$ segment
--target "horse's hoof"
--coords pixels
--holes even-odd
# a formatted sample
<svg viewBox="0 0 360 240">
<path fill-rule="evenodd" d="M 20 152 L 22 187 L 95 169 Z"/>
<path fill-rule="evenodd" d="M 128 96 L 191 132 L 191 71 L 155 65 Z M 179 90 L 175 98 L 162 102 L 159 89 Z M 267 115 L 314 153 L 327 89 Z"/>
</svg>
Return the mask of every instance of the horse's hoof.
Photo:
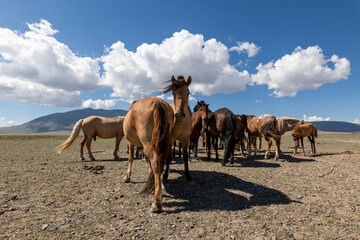
<svg viewBox="0 0 360 240">
<path fill-rule="evenodd" d="M 150 212 L 155 213 L 161 213 L 162 212 L 162 208 L 161 204 L 156 206 L 156 204 L 153 204 L 150 209 Z"/>
<path fill-rule="evenodd" d="M 80 158 L 83 162 L 85 159 L 82 155 Z"/>
<path fill-rule="evenodd" d="M 124 178 L 124 183 L 129 183 L 130 182 L 130 178 Z"/>
<path fill-rule="evenodd" d="M 97 160 L 93 157 L 89 159 L 92 161 L 94 161 Z"/>
<path fill-rule="evenodd" d="M 185 178 L 187 183 L 192 181 L 194 179 L 190 176 L 186 176 Z"/>
<path fill-rule="evenodd" d="M 118 156 L 114 156 L 114 160 L 119 160 L 121 158 Z"/>
</svg>

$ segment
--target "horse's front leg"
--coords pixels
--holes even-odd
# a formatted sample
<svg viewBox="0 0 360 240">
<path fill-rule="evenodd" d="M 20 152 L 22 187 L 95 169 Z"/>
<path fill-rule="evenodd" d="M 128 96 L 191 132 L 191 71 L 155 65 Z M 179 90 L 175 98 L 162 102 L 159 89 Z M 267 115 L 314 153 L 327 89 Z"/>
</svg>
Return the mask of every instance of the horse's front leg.
<svg viewBox="0 0 360 240">
<path fill-rule="evenodd" d="M 117 154 L 119 150 L 119 146 L 122 138 L 122 136 L 116 136 L 116 140 L 114 154 L 113 152 L 114 160 L 118 160 L 119 158 L 118 154 Z"/>
<path fill-rule="evenodd" d="M 134 158 L 134 150 L 135 146 L 129 142 L 128 144 L 129 148 L 128 166 L 128 169 L 124 178 L 124 181 L 125 183 L 130 182 L 131 171 Z"/>
<path fill-rule="evenodd" d="M 278 138 L 276 138 L 274 139 L 275 143 L 275 151 L 276 151 L 274 160 L 279 160 L 280 145 L 280 139 Z"/>
<path fill-rule="evenodd" d="M 219 160 L 218 149 L 218 137 L 214 137 L 216 138 L 213 138 L 213 145 L 215 150 L 216 158 L 217 162 Z"/>
<path fill-rule="evenodd" d="M 185 177 L 187 182 L 191 181 L 192 179 L 192 178 L 189 171 L 188 160 L 188 153 L 187 151 L 188 145 L 189 144 L 184 142 L 182 143 L 184 152 L 183 153 L 184 165 Z"/>
<path fill-rule="evenodd" d="M 168 155 L 166 162 L 166 167 L 165 171 L 163 175 L 163 183 L 165 184 L 169 183 L 168 182 L 169 168 L 170 164 L 172 161 L 172 157 L 173 157 L 171 153 L 169 154 Z"/>
</svg>

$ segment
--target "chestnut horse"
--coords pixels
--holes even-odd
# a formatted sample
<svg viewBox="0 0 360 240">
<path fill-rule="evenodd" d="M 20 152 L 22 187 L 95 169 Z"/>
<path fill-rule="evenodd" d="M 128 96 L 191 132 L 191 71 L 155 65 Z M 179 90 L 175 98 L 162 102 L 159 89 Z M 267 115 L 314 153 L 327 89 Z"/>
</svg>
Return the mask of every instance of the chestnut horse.
<svg viewBox="0 0 360 240">
<path fill-rule="evenodd" d="M 304 156 L 305 155 L 303 139 L 303 137 L 308 137 L 309 141 L 310 141 L 312 154 L 316 154 L 315 142 L 315 138 L 319 137 L 318 136 L 317 127 L 310 123 L 306 123 L 299 125 L 295 126 L 294 130 L 292 134 L 293 138 L 295 142 L 295 147 L 294 154 L 298 153 L 297 152 L 297 147 L 299 147 L 299 140 L 300 138 L 303 152 Z"/>
<path fill-rule="evenodd" d="M 177 81 L 173 75 L 170 80 L 171 84 L 166 87 L 162 92 L 162 95 L 172 91 L 174 101 L 171 105 L 173 110 L 176 121 L 172 130 L 172 143 L 176 140 L 180 141 L 179 154 L 182 148 L 183 152 L 184 170 L 185 177 L 187 182 L 193 179 L 190 175 L 188 165 L 188 147 L 190 140 L 191 129 L 192 123 L 192 115 L 188 105 L 190 92 L 188 87 L 191 83 L 192 79 L 190 75 L 187 80 L 182 76 L 178 76 Z M 172 156 L 169 156 L 165 172 L 163 177 L 163 181 L 167 183 L 169 170 L 169 166 L 172 160 Z"/>
<path fill-rule="evenodd" d="M 204 103 L 204 101 L 199 102 L 199 100 L 194 108 L 194 111 L 192 115 L 192 122 L 190 138 L 189 154 L 189 158 L 191 154 L 190 149 L 194 149 L 194 157 L 197 158 L 198 142 L 199 137 L 200 137 L 203 126 L 205 126 L 205 122 L 207 121 L 207 111 L 209 104 Z"/>
<path fill-rule="evenodd" d="M 183 77 L 179 76 L 177 81 L 172 75 L 170 86 L 166 87 L 164 92 L 173 91 L 175 111 L 170 105 L 160 98 L 150 97 L 134 102 L 127 115 L 124 122 L 124 130 L 125 136 L 129 141 L 129 164 L 127 172 L 123 182 L 130 182 L 132 164 L 134 159 L 134 146 L 143 146 L 146 158 L 150 163 L 149 176 L 147 184 L 142 192 L 149 194 L 155 187 L 154 201 L 150 210 L 153 212 L 162 212 L 161 197 L 161 190 L 160 177 L 164 169 L 165 163 L 168 171 L 171 160 L 171 145 L 175 140 L 177 136 L 174 131 L 176 122 L 183 122 L 189 113 L 186 112 L 189 93 L 188 87 L 191 83 L 191 76 L 185 81 Z M 185 176 L 187 180 L 191 180 L 188 168 L 187 158 L 184 158 L 185 172 Z M 163 181 L 167 181 L 167 172 L 164 172 Z M 155 132 L 159 138 L 157 141 L 153 141 Z M 178 101 L 185 102 L 185 105 L 178 104 Z M 155 126 L 159 126 L 161 131 L 156 130 Z M 159 106 L 154 108 L 153 104 Z"/>
<path fill-rule="evenodd" d="M 248 145 L 249 155 L 250 157 L 251 153 L 251 144 L 252 142 L 255 149 L 254 153 L 256 156 L 256 141 L 254 141 L 254 138 L 263 137 L 268 144 L 267 149 L 265 153 L 265 159 L 267 159 L 269 154 L 270 148 L 272 144 L 271 138 L 274 138 L 275 142 L 275 150 L 276 148 L 275 160 L 279 160 L 279 152 L 280 138 L 281 136 L 278 130 L 277 118 L 268 114 L 257 117 L 253 115 L 249 115 L 247 121 L 247 125 L 249 132 L 249 138 L 250 144 Z"/>
<path fill-rule="evenodd" d="M 226 108 L 221 108 L 212 113 L 209 109 L 208 115 L 208 119 L 206 128 L 206 132 L 208 152 L 208 159 L 210 159 L 210 139 L 212 136 L 215 140 L 214 146 L 216 153 L 216 159 L 218 159 L 217 144 L 217 137 L 221 137 L 220 138 L 224 145 L 224 155 L 223 159 L 221 163 L 223 166 L 227 163 L 229 158 L 232 165 L 233 161 L 232 154 L 233 154 L 235 143 L 234 133 L 236 124 L 236 118 L 233 112 Z"/>
<path fill-rule="evenodd" d="M 76 123 L 70 136 L 66 141 L 57 147 L 58 153 L 62 153 L 65 150 L 71 146 L 71 145 L 79 135 L 81 128 L 83 131 L 84 136 L 80 144 L 80 156 L 81 160 L 85 160 L 83 153 L 83 148 L 85 143 L 88 150 L 89 158 L 93 161 L 95 160 L 90 149 L 93 137 L 95 141 L 96 136 L 106 139 L 116 137 L 115 149 L 113 155 L 115 160 L 119 159 L 117 153 L 119 149 L 119 145 L 121 140 L 124 135 L 123 130 L 123 123 L 124 117 L 118 117 L 110 118 L 95 116 L 91 116 L 85 119 L 81 119 Z"/>
<path fill-rule="evenodd" d="M 174 114 L 172 109 L 169 104 L 162 99 L 155 97 L 148 97 L 134 102 L 126 116 L 124 122 L 124 132 L 125 136 L 129 142 L 129 166 L 124 181 L 126 182 L 130 180 L 131 168 L 134 157 L 134 146 L 142 147 L 150 166 L 148 180 L 146 185 L 142 192 L 149 195 L 154 190 L 154 200 L 150 210 L 153 212 L 162 212 L 162 207 L 161 200 L 162 196 L 161 187 L 161 177 L 167 158 L 170 153 L 171 145 L 171 132 L 174 125 Z"/>
</svg>

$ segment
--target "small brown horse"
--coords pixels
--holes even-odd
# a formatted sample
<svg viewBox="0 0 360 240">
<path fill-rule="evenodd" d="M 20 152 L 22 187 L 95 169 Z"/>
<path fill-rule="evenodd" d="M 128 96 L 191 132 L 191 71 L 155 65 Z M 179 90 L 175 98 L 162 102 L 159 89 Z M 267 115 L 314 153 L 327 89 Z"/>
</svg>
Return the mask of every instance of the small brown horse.
<svg viewBox="0 0 360 240">
<path fill-rule="evenodd" d="M 204 103 L 204 101 L 199 102 L 199 100 L 194 108 L 194 111 L 192 115 L 192 120 L 191 133 L 190 138 L 191 138 L 190 142 L 189 151 L 189 158 L 191 153 L 190 150 L 191 149 L 195 150 L 194 151 L 194 157 L 197 158 L 198 142 L 198 140 L 201 134 L 202 129 L 203 131 L 203 126 L 205 126 L 205 122 L 207 122 L 207 111 L 209 104 Z"/>
<path fill-rule="evenodd" d="M 174 124 L 174 113 L 169 104 L 162 99 L 155 97 L 148 97 L 134 102 L 126 116 L 124 122 L 124 132 L 125 136 L 129 142 L 129 166 L 124 181 L 130 181 L 131 169 L 134 158 L 134 146 L 143 147 L 144 152 L 150 165 L 148 181 L 143 191 L 141 192 L 149 194 L 154 190 L 154 200 L 150 210 L 153 212 L 161 212 L 162 208 L 161 199 L 162 199 L 161 182 L 161 175 L 163 172 L 171 147 L 171 134 Z"/>
<path fill-rule="evenodd" d="M 232 154 L 233 154 L 235 145 L 235 141 L 234 134 L 236 122 L 236 118 L 233 112 L 226 108 L 221 108 L 212 113 L 209 109 L 208 115 L 208 119 L 206 128 L 206 132 L 208 152 L 208 159 L 210 159 L 210 138 L 213 137 L 214 139 L 220 138 L 224 145 L 224 154 L 223 159 L 221 163 L 223 166 L 227 163 L 229 158 L 232 165 L 233 161 Z M 216 153 L 216 159 L 218 159 L 217 146 L 217 139 L 214 145 Z"/>
<path fill-rule="evenodd" d="M 259 137 L 264 137 L 265 141 L 267 141 L 268 144 L 267 149 L 265 153 L 265 159 L 267 159 L 269 154 L 270 148 L 272 144 L 271 138 L 274 138 L 275 142 L 275 150 L 276 148 L 275 160 L 279 160 L 279 153 L 280 139 L 281 135 L 278 131 L 277 118 L 268 114 L 257 117 L 253 116 L 254 115 L 249 115 L 247 121 L 247 125 L 249 132 L 249 139 L 250 143 L 253 143 L 253 145 L 255 149 L 254 153 L 256 156 L 256 141 L 253 141 L 254 138 Z M 249 157 L 251 153 L 251 149 L 247 149 L 249 150 Z M 247 146 L 251 148 L 251 144 Z"/>
<path fill-rule="evenodd" d="M 124 135 L 123 130 L 123 123 L 124 117 L 118 117 L 110 118 L 95 116 L 91 116 L 85 119 L 81 119 L 76 123 L 70 136 L 66 141 L 57 147 L 59 153 L 61 153 L 69 147 L 72 146 L 71 145 L 79 135 L 81 129 L 83 130 L 84 136 L 80 144 L 80 154 L 81 160 L 85 160 L 83 153 L 83 148 L 85 143 L 88 150 L 89 157 L 92 161 L 95 160 L 90 149 L 91 145 L 92 139 L 98 136 L 105 139 L 117 137 L 116 138 L 115 150 L 113 151 L 114 159 L 119 159 L 117 153 L 119 149 L 119 145 L 121 140 Z"/>
<path fill-rule="evenodd" d="M 181 145 L 180 145 L 179 149 L 182 149 L 183 153 L 184 169 L 184 174 L 187 182 L 188 181 L 192 180 L 189 170 L 188 165 L 188 147 L 190 140 L 191 129 L 192 123 L 192 115 L 188 105 L 190 92 L 188 87 L 191 83 L 192 79 L 190 75 L 186 81 L 183 76 L 179 76 L 176 80 L 172 75 L 170 82 L 171 84 L 166 87 L 162 92 L 162 95 L 172 91 L 174 101 L 171 105 L 173 110 L 176 121 L 172 130 L 172 143 L 176 140 L 180 141 Z M 165 172 L 163 177 L 163 181 L 166 182 L 168 181 L 169 166 L 172 160 L 172 156 L 169 156 Z"/>
<path fill-rule="evenodd" d="M 305 155 L 303 139 L 303 137 L 308 137 L 309 141 L 310 141 L 312 154 L 316 154 L 315 142 L 315 138 L 319 137 L 318 136 L 317 127 L 310 123 L 306 123 L 299 125 L 295 126 L 294 130 L 292 134 L 293 138 L 295 142 L 295 147 L 294 154 L 298 153 L 297 152 L 297 147 L 299 147 L 299 140 L 300 138 L 303 152 L 304 156 Z"/>
</svg>

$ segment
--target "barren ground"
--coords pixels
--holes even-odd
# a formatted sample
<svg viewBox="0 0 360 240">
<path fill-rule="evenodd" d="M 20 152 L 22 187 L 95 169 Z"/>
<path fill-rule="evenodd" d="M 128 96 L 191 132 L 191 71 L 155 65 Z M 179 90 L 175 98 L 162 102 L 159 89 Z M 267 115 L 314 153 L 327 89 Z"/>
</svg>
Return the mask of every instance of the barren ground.
<svg viewBox="0 0 360 240">
<path fill-rule="evenodd" d="M 163 196 L 163 213 L 155 214 L 149 212 L 152 196 L 142 197 L 137 193 L 143 188 L 149 170 L 145 160 L 135 159 L 131 183 L 123 183 L 123 178 L 127 168 L 126 141 L 121 142 L 121 158 L 118 162 L 111 159 L 115 139 L 105 140 L 99 138 L 91 145 L 96 161 L 81 161 L 79 157 L 79 138 L 67 151 L 60 155 L 56 154 L 55 147 L 67 138 L 67 136 L 0 136 L 0 239 L 196 239 L 200 238 L 207 239 L 360 239 L 360 135 L 352 134 L 343 135 L 320 135 L 316 142 L 318 154 L 314 156 L 293 155 L 293 142 L 288 135 L 283 137 L 281 161 L 264 160 L 264 151 L 255 157 L 247 159 L 237 152 L 235 164 L 223 167 L 216 160 L 206 161 L 204 149 L 200 149 L 200 159 L 192 159 L 190 163 L 191 176 L 195 179 L 190 183 L 184 183 L 182 159 L 175 158 L 172 165 L 167 190 Z M 305 150 L 310 153 L 309 141 L 305 139 Z"/>
</svg>

